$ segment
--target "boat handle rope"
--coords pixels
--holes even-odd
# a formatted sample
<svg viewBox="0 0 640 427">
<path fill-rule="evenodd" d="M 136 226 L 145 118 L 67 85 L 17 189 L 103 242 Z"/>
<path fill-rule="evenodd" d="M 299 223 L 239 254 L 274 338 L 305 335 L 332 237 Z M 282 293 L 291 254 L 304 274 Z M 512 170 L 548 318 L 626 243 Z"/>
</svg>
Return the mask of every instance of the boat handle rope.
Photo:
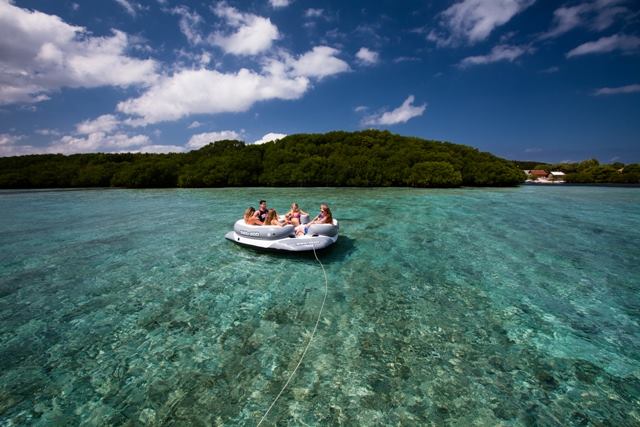
<svg viewBox="0 0 640 427">
<path fill-rule="evenodd" d="M 257 425 L 259 427 L 263 422 L 266 418 L 273 407 L 287 387 L 289 383 L 295 374 L 299 367 L 313 339 L 319 324 L 320 319 L 323 311 L 328 292 L 328 284 L 326 271 L 323 265 L 317 255 L 315 245 L 312 246 L 315 258 L 320 265 L 322 269 L 324 277 L 325 285 L 325 292 L 324 296 L 318 315 L 316 322 L 311 335 L 297 364 L 284 385 Z"/>
</svg>

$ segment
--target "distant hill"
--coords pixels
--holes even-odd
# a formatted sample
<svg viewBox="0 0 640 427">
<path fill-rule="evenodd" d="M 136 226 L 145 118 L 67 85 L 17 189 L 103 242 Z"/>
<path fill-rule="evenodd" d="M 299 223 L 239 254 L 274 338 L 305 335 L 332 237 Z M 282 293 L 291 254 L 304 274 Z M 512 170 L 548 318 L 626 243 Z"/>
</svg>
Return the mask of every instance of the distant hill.
<svg viewBox="0 0 640 427">
<path fill-rule="evenodd" d="M 273 186 L 397 186 L 430 187 L 487 186 L 513 186 L 522 183 L 525 177 L 519 167 L 512 162 L 467 146 L 396 135 L 387 131 L 368 130 L 359 132 L 332 132 L 324 134 L 298 134 L 288 136 L 278 141 L 257 145 L 248 145 L 240 141 L 231 140 L 219 141 L 187 153 L 161 154 L 117 154 L 35 155 L 0 158 L 0 188 L 128 187 L 134 188 L 182 187 Z"/>
</svg>

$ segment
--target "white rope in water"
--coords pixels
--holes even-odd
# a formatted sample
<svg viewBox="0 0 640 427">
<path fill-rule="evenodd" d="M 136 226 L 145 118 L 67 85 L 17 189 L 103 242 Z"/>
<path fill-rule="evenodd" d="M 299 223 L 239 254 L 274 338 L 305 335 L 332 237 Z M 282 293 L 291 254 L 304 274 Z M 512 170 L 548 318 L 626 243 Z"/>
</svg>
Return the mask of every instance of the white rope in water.
<svg viewBox="0 0 640 427">
<path fill-rule="evenodd" d="M 319 324 L 322 312 L 324 307 L 328 292 L 328 284 L 326 272 L 324 267 L 317 255 L 314 244 L 313 249 L 314 255 L 317 261 L 320 265 L 322 269 L 325 281 L 325 292 L 324 296 L 318 315 L 314 328 L 305 348 L 296 366 L 292 372 L 284 385 L 274 400 L 257 425 L 259 427 L 266 418 L 270 411 L 286 388 L 298 369 L 313 339 Z"/>
</svg>

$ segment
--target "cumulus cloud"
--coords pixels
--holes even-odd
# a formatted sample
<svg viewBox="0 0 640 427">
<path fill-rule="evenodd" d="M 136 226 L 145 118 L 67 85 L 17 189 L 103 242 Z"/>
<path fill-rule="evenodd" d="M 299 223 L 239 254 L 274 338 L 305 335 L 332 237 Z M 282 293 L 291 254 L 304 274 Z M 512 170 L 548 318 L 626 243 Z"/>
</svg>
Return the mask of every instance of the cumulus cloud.
<svg viewBox="0 0 640 427">
<path fill-rule="evenodd" d="M 194 129 L 199 127 L 202 126 L 202 123 L 196 120 L 197 121 L 193 121 L 188 127 L 188 129 Z"/>
<path fill-rule="evenodd" d="M 376 64 L 379 60 L 379 56 L 378 52 L 373 51 L 365 47 L 361 47 L 356 54 L 357 59 L 363 64 L 367 65 L 371 65 Z"/>
<path fill-rule="evenodd" d="M 110 37 L 91 37 L 83 27 L 69 25 L 56 16 L 20 8 L 5 1 L 0 1 L 0 51 L 2 55 L 0 59 L 0 104 L 25 103 L 39 102 L 49 99 L 48 94 L 63 87 L 71 87 L 128 86 L 153 82 L 156 76 L 156 62 L 150 59 L 142 60 L 127 56 L 125 52 L 129 45 L 127 34 L 115 29 Z"/>
<path fill-rule="evenodd" d="M 617 34 L 610 36 L 601 38 L 595 41 L 585 43 L 569 51 L 566 56 L 569 58 L 577 56 L 589 54 L 606 53 L 616 51 L 621 51 L 625 53 L 636 51 L 640 48 L 640 37 Z"/>
<path fill-rule="evenodd" d="M 15 144 L 18 141 L 24 137 L 22 136 L 3 133 L 1 134 L 0 135 L 0 146 L 7 146 Z"/>
<path fill-rule="evenodd" d="M 340 52 L 337 49 L 326 46 L 316 46 L 310 51 L 300 56 L 297 60 L 292 63 L 295 74 L 299 76 L 322 78 L 350 70 L 349 64 L 335 56 Z"/>
<path fill-rule="evenodd" d="M 162 78 L 152 87 L 139 97 L 120 102 L 117 107 L 120 112 L 139 117 L 139 120 L 130 123 L 141 125 L 177 120 L 192 114 L 213 114 L 227 112 L 242 112 L 248 110 L 255 102 L 273 99 L 298 99 L 305 93 L 309 85 L 309 80 L 304 77 L 292 77 L 281 72 L 260 74 L 243 68 L 236 73 L 222 73 L 215 70 L 199 69 L 201 70 L 182 70 L 170 76 Z"/>
<path fill-rule="evenodd" d="M 610 95 L 625 94 L 636 93 L 640 92 L 640 84 L 632 84 L 628 85 L 619 87 L 606 87 L 597 89 L 594 93 L 595 96 Z"/>
<path fill-rule="evenodd" d="M 440 47 L 456 45 L 462 42 L 473 44 L 486 39 L 494 29 L 505 24 L 518 14 L 533 4 L 536 0 L 463 0 L 451 6 L 440 14 L 440 30 L 431 30 L 426 38 L 434 42 Z"/>
<path fill-rule="evenodd" d="M 256 55 L 269 49 L 274 41 L 279 38 L 279 33 L 277 27 L 271 23 L 270 19 L 247 13 L 241 13 L 238 10 L 223 3 L 219 3 L 213 10 L 217 16 L 224 19 L 229 27 L 234 31 L 229 34 L 219 32 L 215 32 L 208 38 L 211 42 L 220 47 L 226 52 L 238 55 Z"/>
<path fill-rule="evenodd" d="M 113 131 L 120 125 L 120 121 L 112 114 L 105 114 L 107 115 L 102 115 L 95 119 L 91 120 L 87 120 L 77 124 L 76 127 L 76 131 L 80 134 L 86 135 L 99 132 L 107 133 Z"/>
<path fill-rule="evenodd" d="M 563 6 L 555 10 L 553 19 L 552 28 L 538 37 L 542 40 L 558 37 L 578 27 L 587 27 L 597 31 L 602 31 L 611 26 L 619 16 L 623 16 L 630 10 L 622 4 L 627 3 L 627 0 L 597 0 L 595 1 L 582 3 L 571 6 Z"/>
<path fill-rule="evenodd" d="M 254 144 L 262 144 L 268 142 L 275 141 L 283 138 L 287 136 L 287 134 L 277 133 L 276 133 L 271 132 L 266 134 L 261 138 L 255 141 L 254 140 Z"/>
<path fill-rule="evenodd" d="M 238 132 L 227 130 L 222 131 L 218 131 L 196 134 L 191 137 L 187 143 L 186 146 L 191 149 L 198 149 L 210 143 L 223 140 L 238 140 L 242 137 Z"/>
<path fill-rule="evenodd" d="M 117 107 L 118 111 L 135 117 L 125 121 L 128 125 L 139 126 L 161 122 L 177 120 L 192 114 L 214 114 L 228 112 L 245 112 L 256 102 L 275 99 L 291 100 L 300 98 L 310 87 L 310 77 L 319 79 L 348 70 L 350 65 L 336 57 L 338 50 L 324 46 L 318 46 L 297 58 L 284 54 L 282 58 L 265 60 L 261 71 L 257 72 L 243 68 L 235 73 L 223 73 L 216 70 L 201 69 L 197 70 L 189 69 L 179 70 L 172 75 L 159 78 L 155 84 L 138 98 L 129 99 L 119 103 Z"/>
<path fill-rule="evenodd" d="M 367 117 L 363 120 L 363 125 L 391 125 L 405 123 L 409 120 L 415 117 L 421 116 L 424 112 L 426 108 L 426 103 L 418 106 L 414 105 L 415 97 L 411 94 L 403 103 L 401 106 L 393 110 L 374 115 Z"/>
<path fill-rule="evenodd" d="M 460 62 L 460 67 L 467 67 L 473 65 L 481 65 L 504 61 L 512 62 L 529 51 L 529 48 L 521 46 L 499 45 L 493 48 L 489 54 L 485 55 L 473 56 L 465 58 Z"/>
<path fill-rule="evenodd" d="M 24 135 L 19 135 L 4 133 L 0 133 L 0 157 L 15 156 L 31 154 L 35 153 L 36 149 L 30 145 L 21 144 L 18 142 L 26 138 Z"/>
<path fill-rule="evenodd" d="M 204 40 L 200 32 L 199 27 L 203 22 L 202 17 L 196 12 L 183 5 L 179 5 L 169 11 L 173 14 L 179 16 L 179 28 L 190 44 L 194 45 L 202 43 Z"/>
<path fill-rule="evenodd" d="M 150 138 L 146 135 L 141 134 L 132 136 L 121 132 L 113 134 L 109 134 L 105 132 L 94 132 L 84 136 L 66 135 L 54 142 L 46 148 L 45 152 L 68 154 L 94 152 L 117 152 L 130 147 L 138 147 L 150 144 Z"/>
<path fill-rule="evenodd" d="M 290 0 L 269 0 L 270 5 L 274 8 L 280 8 L 284 7 L 289 6 L 292 1 Z"/>
</svg>

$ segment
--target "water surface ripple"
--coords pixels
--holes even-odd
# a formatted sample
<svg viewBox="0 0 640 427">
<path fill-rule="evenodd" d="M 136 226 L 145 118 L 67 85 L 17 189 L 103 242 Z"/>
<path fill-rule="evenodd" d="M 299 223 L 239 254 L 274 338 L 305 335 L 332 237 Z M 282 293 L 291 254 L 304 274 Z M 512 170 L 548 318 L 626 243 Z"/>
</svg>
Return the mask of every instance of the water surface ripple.
<svg viewBox="0 0 640 427">
<path fill-rule="evenodd" d="M 294 367 L 313 327 L 324 293 L 323 274 L 312 256 L 269 255 L 237 246 L 222 238 L 245 207 L 263 198 L 283 212 L 292 200 L 314 213 L 320 201 L 327 201 L 342 224 L 339 243 L 320 256 L 327 270 L 330 290 L 318 332 L 296 376 L 269 415 L 267 425 L 640 425 L 640 189 L 579 187 L 522 187 L 510 189 L 458 189 L 454 190 L 297 188 L 293 189 L 114 190 L 0 193 L 0 425 L 256 425 Z"/>
</svg>

